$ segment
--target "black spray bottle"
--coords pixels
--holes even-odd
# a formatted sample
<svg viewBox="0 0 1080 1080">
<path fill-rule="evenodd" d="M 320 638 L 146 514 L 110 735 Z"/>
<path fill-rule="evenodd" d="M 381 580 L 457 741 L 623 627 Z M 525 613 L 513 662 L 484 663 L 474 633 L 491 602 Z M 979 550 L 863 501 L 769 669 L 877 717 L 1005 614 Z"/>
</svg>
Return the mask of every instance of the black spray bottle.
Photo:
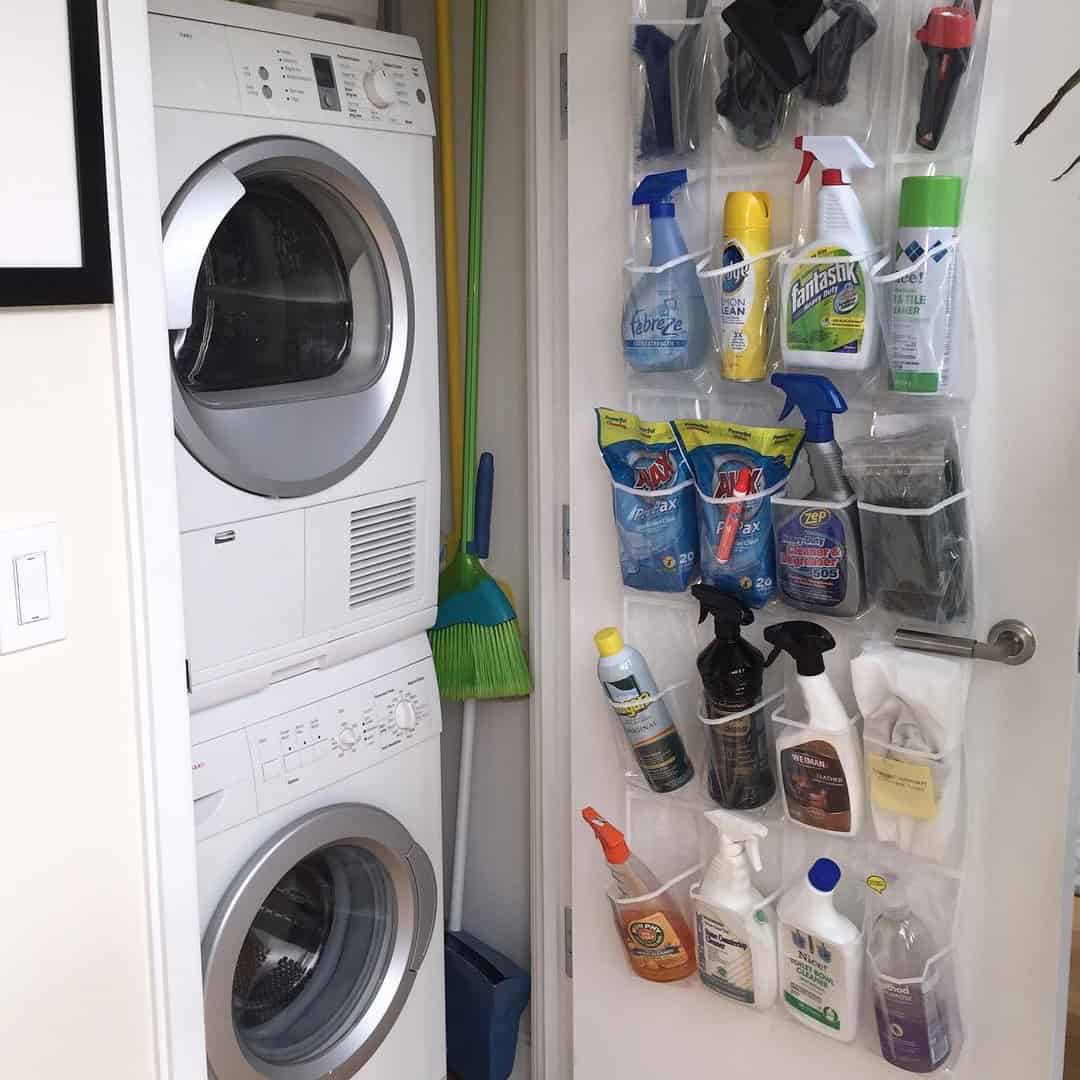
<svg viewBox="0 0 1080 1080">
<path fill-rule="evenodd" d="M 707 725 L 709 736 L 709 760 L 708 783 L 710 797 L 722 807 L 733 810 L 748 810 L 766 805 L 772 798 L 777 788 L 771 766 L 765 711 L 760 708 L 765 664 L 763 653 L 741 637 L 741 627 L 753 623 L 753 614 L 738 598 L 707 585 L 695 585 L 691 591 L 701 605 L 701 623 L 710 615 L 714 618 L 715 639 L 698 655 L 697 666 L 703 683 L 705 717 L 718 720 L 736 713 L 747 713 L 725 723 Z"/>
</svg>

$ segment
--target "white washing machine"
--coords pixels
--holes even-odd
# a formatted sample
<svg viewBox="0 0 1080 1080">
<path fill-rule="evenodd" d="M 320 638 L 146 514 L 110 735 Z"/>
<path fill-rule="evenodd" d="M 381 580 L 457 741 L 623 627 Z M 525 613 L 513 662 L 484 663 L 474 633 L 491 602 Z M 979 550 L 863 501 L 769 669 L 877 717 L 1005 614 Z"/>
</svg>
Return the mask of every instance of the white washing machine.
<svg viewBox="0 0 1080 1080">
<path fill-rule="evenodd" d="M 150 0 L 150 27 L 176 437 L 189 672 L 195 709 L 257 690 L 281 677 L 346 659 L 425 630 L 436 617 L 440 474 L 433 115 L 422 58 L 414 39 L 217 0 Z"/>
<path fill-rule="evenodd" d="M 440 1080 L 446 1075 L 443 950 L 433 933 L 440 922 L 437 884 L 441 879 L 440 711 L 435 675 L 425 634 L 374 653 L 274 685 L 261 693 L 204 710 L 192 717 L 194 775 L 208 1063 L 213 1080 L 344 1080 L 357 1074 L 364 1080 Z"/>
</svg>

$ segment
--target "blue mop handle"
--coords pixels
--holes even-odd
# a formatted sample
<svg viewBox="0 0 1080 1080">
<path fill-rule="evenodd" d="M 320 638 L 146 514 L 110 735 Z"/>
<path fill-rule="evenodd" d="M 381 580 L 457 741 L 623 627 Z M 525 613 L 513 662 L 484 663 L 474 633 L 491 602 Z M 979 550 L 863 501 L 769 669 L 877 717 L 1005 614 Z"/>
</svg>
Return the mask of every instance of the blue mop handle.
<svg viewBox="0 0 1080 1080">
<path fill-rule="evenodd" d="M 469 553 L 485 559 L 489 556 L 491 523 L 493 503 L 494 460 L 492 452 L 484 452 L 480 457 L 477 469 L 477 480 L 475 510 L 475 534 L 467 549 Z"/>
</svg>

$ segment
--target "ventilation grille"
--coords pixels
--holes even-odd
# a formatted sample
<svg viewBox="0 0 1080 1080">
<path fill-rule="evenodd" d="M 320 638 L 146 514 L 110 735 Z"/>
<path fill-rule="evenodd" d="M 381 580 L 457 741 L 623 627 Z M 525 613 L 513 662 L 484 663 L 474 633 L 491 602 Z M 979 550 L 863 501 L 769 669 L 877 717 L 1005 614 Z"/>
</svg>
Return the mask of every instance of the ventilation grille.
<svg viewBox="0 0 1080 1080">
<path fill-rule="evenodd" d="M 415 582 L 417 539 L 416 499 L 412 497 L 353 511 L 350 515 L 350 554 L 349 609 L 356 609 L 411 589 Z"/>
</svg>

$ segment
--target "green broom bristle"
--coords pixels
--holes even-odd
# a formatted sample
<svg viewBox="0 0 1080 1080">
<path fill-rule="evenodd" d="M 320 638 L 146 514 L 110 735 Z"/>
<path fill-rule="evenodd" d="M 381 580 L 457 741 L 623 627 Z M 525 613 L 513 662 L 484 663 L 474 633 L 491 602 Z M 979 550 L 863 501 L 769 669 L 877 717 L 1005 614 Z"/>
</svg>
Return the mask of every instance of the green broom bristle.
<svg viewBox="0 0 1080 1080">
<path fill-rule="evenodd" d="M 493 626 L 459 623 L 430 631 L 429 636 L 441 696 L 448 700 L 491 699 L 529 696 L 532 689 L 532 682 L 522 644 L 517 620 L 513 619 Z"/>
</svg>

